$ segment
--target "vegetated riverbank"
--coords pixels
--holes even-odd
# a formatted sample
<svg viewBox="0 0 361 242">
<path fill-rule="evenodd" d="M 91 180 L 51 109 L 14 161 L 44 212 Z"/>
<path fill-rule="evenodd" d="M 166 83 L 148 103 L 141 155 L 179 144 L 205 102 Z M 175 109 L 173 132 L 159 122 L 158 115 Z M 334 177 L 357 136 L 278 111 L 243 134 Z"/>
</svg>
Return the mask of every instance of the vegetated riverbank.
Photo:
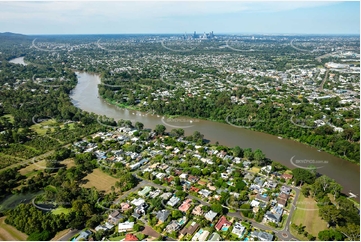
<svg viewBox="0 0 361 242">
<path fill-rule="evenodd" d="M 354 160 L 349 158 L 345 156 L 340 155 L 337 153 L 331 150 L 324 147 L 318 147 L 309 143 L 303 142 L 302 142 L 300 138 L 294 138 L 287 135 L 281 134 L 277 136 L 287 139 L 306 145 L 310 147 L 318 149 L 321 152 L 325 152 L 336 157 L 346 160 L 354 164 L 360 165 L 359 161 Z M 108 103 L 116 106 L 130 110 L 138 111 L 142 112 L 146 112 L 147 110 L 142 109 L 141 107 L 132 105 L 120 104 L 116 101 L 102 96 L 101 98 Z M 191 119 L 196 119 L 209 121 L 221 123 L 228 124 L 225 120 L 206 118 L 201 117 L 197 116 L 191 116 L 175 115 L 171 115 L 156 113 L 157 112 L 153 113 L 159 115 L 169 118 L 183 117 Z M 243 128 L 250 130 L 276 136 L 278 135 L 274 134 L 273 134 L 260 129 L 256 129 L 252 127 L 248 127 L 250 128 Z"/>
</svg>

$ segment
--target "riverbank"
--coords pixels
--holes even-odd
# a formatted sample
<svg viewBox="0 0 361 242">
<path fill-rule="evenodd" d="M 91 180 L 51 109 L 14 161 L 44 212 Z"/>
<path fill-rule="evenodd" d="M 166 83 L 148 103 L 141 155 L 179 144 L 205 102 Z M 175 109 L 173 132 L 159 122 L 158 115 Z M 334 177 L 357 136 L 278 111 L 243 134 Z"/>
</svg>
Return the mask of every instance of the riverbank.
<svg viewBox="0 0 361 242">
<path fill-rule="evenodd" d="M 359 161 L 353 160 L 347 157 L 343 156 L 342 156 L 331 150 L 324 147 L 317 147 L 311 144 L 304 142 L 300 141 L 300 139 L 278 134 L 277 137 L 281 137 L 284 139 L 288 139 L 308 146 L 321 151 L 318 152 L 325 152 L 338 158 L 346 160 L 350 162 L 359 166 L 360 165 Z M 226 124 L 230 124 L 226 122 L 228 121 L 216 119 L 207 119 L 194 116 L 169 115 L 157 113 L 154 113 L 154 114 L 163 116 L 167 118 L 171 118 L 182 117 L 191 119 L 195 119 L 207 121 L 216 122 Z M 103 100 L 110 104 L 123 108 L 130 110 L 138 111 L 143 112 L 147 112 L 147 110 L 143 110 L 140 108 L 136 106 L 121 104 L 118 103 L 114 100 L 108 99 L 110 98 L 101 97 Z M 242 129 L 247 129 L 256 132 L 258 132 L 274 136 L 276 136 L 276 134 L 269 133 L 265 131 L 252 128 L 244 128 Z M 238 127 L 241 128 L 243 127 Z"/>
</svg>

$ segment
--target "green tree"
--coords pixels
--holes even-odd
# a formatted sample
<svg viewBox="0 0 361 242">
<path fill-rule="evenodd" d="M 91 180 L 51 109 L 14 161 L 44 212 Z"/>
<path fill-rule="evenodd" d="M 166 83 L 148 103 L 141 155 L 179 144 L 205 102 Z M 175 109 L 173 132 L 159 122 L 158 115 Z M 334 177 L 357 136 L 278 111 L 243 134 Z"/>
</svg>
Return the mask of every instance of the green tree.
<svg viewBox="0 0 361 242">
<path fill-rule="evenodd" d="M 155 131 L 157 135 L 163 135 L 166 129 L 167 128 L 163 125 L 160 124 L 156 125 L 154 132 Z"/>
</svg>

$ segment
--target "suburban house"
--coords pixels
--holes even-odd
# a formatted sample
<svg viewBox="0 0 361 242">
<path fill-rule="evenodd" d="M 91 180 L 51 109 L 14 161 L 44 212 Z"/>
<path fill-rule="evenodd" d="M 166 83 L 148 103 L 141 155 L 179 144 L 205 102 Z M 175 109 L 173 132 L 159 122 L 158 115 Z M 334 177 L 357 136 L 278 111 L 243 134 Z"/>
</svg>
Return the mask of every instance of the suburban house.
<svg viewBox="0 0 361 242">
<path fill-rule="evenodd" d="M 118 223 L 121 218 L 125 218 L 118 212 L 120 211 L 116 210 L 114 211 L 110 214 L 109 214 L 108 218 L 108 222 L 115 224 Z"/>
<path fill-rule="evenodd" d="M 234 225 L 232 232 L 232 233 L 236 235 L 240 238 L 242 237 L 245 230 L 245 227 L 238 222 L 237 221 Z"/>
<path fill-rule="evenodd" d="M 204 186 L 208 183 L 204 181 L 199 180 L 201 181 L 198 181 L 198 184 L 202 186 Z"/>
<path fill-rule="evenodd" d="M 156 217 L 159 221 L 163 223 L 164 222 L 166 221 L 170 214 L 170 211 L 166 210 L 160 210 L 162 211 L 158 211 L 156 215 Z"/>
<path fill-rule="evenodd" d="M 233 224 L 227 220 L 225 216 L 222 216 L 218 221 L 216 225 L 215 224 L 215 229 L 218 231 L 225 227 L 228 228 Z"/>
<path fill-rule="evenodd" d="M 137 198 L 139 199 L 135 199 L 131 201 L 131 205 L 132 204 L 136 206 L 139 206 L 145 203 L 145 200 L 142 198 Z"/>
<path fill-rule="evenodd" d="M 118 232 L 124 232 L 133 230 L 134 224 L 134 222 L 132 222 L 126 221 L 128 222 L 120 223 L 118 225 Z"/>
<path fill-rule="evenodd" d="M 99 231 L 102 230 L 106 231 L 114 227 L 114 225 L 110 224 L 107 222 L 106 221 L 105 225 L 98 225 L 95 229 L 95 231 Z"/>
<path fill-rule="evenodd" d="M 272 234 L 260 231 L 255 231 L 251 232 L 251 237 L 256 238 L 257 238 L 262 241 L 272 241 L 274 237 Z"/>
<path fill-rule="evenodd" d="M 169 233 L 170 233 L 170 232 L 179 230 L 180 226 L 178 222 L 175 220 L 173 220 L 166 226 L 165 231 Z"/>
<path fill-rule="evenodd" d="M 184 201 L 183 202 L 179 208 L 180 211 L 184 212 L 188 211 L 188 210 L 191 206 L 192 201 L 191 199 L 187 199 Z"/>
<path fill-rule="evenodd" d="M 267 165 L 267 166 L 262 167 L 260 171 L 267 174 L 268 175 L 271 171 L 272 168 L 271 165 Z"/>
<path fill-rule="evenodd" d="M 151 198 L 155 198 L 161 194 L 161 192 L 158 188 L 157 190 L 153 191 L 150 192 L 149 195 Z"/>
<path fill-rule="evenodd" d="M 286 180 L 291 180 L 293 177 L 293 175 L 289 174 L 282 174 L 281 177 L 282 178 Z"/>
<path fill-rule="evenodd" d="M 204 217 L 209 221 L 212 222 L 217 215 L 217 213 L 212 211 L 211 209 L 210 211 L 205 214 L 204 213 Z"/>
<path fill-rule="evenodd" d="M 190 192 L 191 191 L 198 193 L 200 189 L 196 187 L 191 186 L 193 187 L 190 188 Z"/>
<path fill-rule="evenodd" d="M 122 212 L 126 211 L 130 209 L 131 209 L 131 207 L 129 203 L 121 203 L 121 208 Z"/>
<path fill-rule="evenodd" d="M 167 206 L 168 205 L 172 207 L 174 207 L 180 200 L 180 198 L 174 196 L 167 202 Z"/>
<path fill-rule="evenodd" d="M 275 223 L 279 223 L 281 221 L 283 212 L 283 208 L 278 206 L 276 206 L 271 210 L 273 211 L 267 211 L 265 215 L 265 219 L 267 219 L 267 220 Z"/>
<path fill-rule="evenodd" d="M 139 190 L 138 195 L 144 197 L 151 191 L 151 187 L 149 186 L 145 186 L 142 191 L 140 191 Z"/>
<path fill-rule="evenodd" d="M 165 200 L 169 199 L 172 195 L 172 193 L 168 192 L 166 193 L 164 193 L 160 195 L 160 199 L 161 197 L 164 201 Z"/>
<path fill-rule="evenodd" d="M 211 195 L 212 192 L 206 189 L 203 189 L 197 193 L 207 198 Z"/>
<path fill-rule="evenodd" d="M 183 173 L 180 175 L 179 174 L 179 178 L 184 181 L 185 180 L 187 179 L 188 175 L 189 174 Z"/>
<path fill-rule="evenodd" d="M 282 193 L 284 193 L 288 195 L 290 195 L 290 194 L 292 190 L 291 188 L 284 186 L 283 185 L 280 189 Z"/>
<path fill-rule="evenodd" d="M 256 198 L 254 198 L 260 201 L 268 203 L 270 199 L 269 196 L 261 194 L 257 194 Z"/>
<path fill-rule="evenodd" d="M 191 175 L 189 175 L 188 180 L 190 182 L 194 183 L 199 181 L 199 178 L 195 176 Z"/>
<path fill-rule="evenodd" d="M 78 237 L 77 238 L 76 237 L 74 241 L 82 241 L 87 240 L 87 238 L 93 233 L 89 230 L 84 230 L 86 231 L 81 231 Z"/>
<path fill-rule="evenodd" d="M 209 241 L 220 241 L 221 239 L 220 235 L 218 233 L 214 232 L 215 233 L 212 233 L 208 240 Z"/>
<path fill-rule="evenodd" d="M 289 195 L 288 195 L 284 193 L 280 193 L 277 198 L 277 202 L 280 207 L 284 207 L 286 206 Z"/>
<path fill-rule="evenodd" d="M 249 180 L 250 181 L 254 179 L 254 175 L 251 173 L 246 173 L 244 177 L 244 179 Z"/>
<path fill-rule="evenodd" d="M 201 229 L 193 236 L 194 237 L 190 240 L 195 241 L 205 241 L 209 234 L 209 231 Z"/>
<path fill-rule="evenodd" d="M 140 205 L 134 209 L 134 213 L 131 215 L 134 217 L 137 219 L 138 219 L 143 215 L 145 214 L 146 210 L 146 208 L 149 206 L 145 203 L 141 204 L 143 205 Z"/>
<path fill-rule="evenodd" d="M 200 216 L 203 214 L 202 208 L 203 206 L 204 205 L 200 204 L 199 205 L 195 207 L 192 211 L 192 214 Z"/>
<path fill-rule="evenodd" d="M 186 229 L 186 227 L 181 230 L 180 233 L 181 234 L 185 236 L 186 235 L 193 235 L 195 231 L 199 228 L 199 224 L 195 223 L 197 222 L 192 222 L 192 224 L 188 227 Z"/>
<path fill-rule="evenodd" d="M 124 237 L 124 241 L 138 241 L 138 239 L 135 235 L 131 234 L 126 234 L 125 239 Z"/>
</svg>

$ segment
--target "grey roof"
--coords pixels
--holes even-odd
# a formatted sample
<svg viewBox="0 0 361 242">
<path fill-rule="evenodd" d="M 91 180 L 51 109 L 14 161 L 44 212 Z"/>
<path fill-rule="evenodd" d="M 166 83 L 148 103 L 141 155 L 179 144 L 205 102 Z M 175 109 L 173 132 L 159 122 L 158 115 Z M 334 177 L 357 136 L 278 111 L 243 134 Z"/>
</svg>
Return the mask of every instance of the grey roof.
<svg viewBox="0 0 361 242">
<path fill-rule="evenodd" d="M 263 241 L 272 241 L 274 236 L 271 234 L 265 232 L 259 231 L 253 231 L 251 234 L 252 236 L 257 237 Z"/>
<path fill-rule="evenodd" d="M 281 214 L 275 213 L 274 214 L 269 211 L 267 211 L 265 215 L 265 217 L 266 217 L 271 220 L 278 222 L 282 221 L 281 220 Z"/>
<path fill-rule="evenodd" d="M 220 241 L 220 235 L 218 233 L 214 232 L 214 234 L 213 232 L 208 240 L 209 241 Z"/>
<path fill-rule="evenodd" d="M 166 210 L 160 210 L 162 211 L 158 211 L 156 217 L 158 219 L 163 222 L 167 220 L 168 216 L 170 215 L 170 211 Z"/>
</svg>

